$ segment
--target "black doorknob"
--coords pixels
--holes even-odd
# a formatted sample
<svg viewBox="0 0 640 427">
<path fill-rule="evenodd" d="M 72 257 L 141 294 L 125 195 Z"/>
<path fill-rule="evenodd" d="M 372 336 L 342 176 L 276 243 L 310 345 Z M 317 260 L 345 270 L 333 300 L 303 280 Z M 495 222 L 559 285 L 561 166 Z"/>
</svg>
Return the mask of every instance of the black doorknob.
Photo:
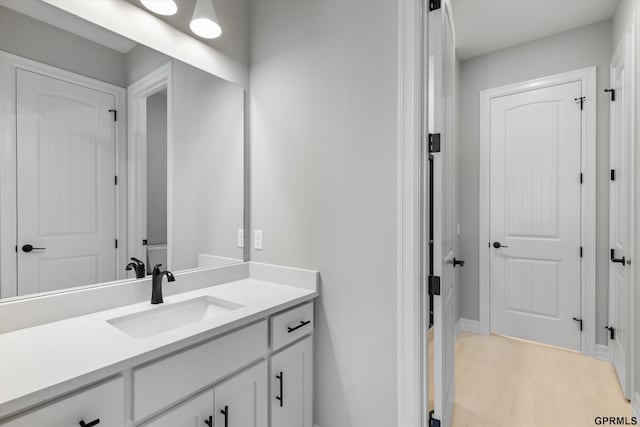
<svg viewBox="0 0 640 427">
<path fill-rule="evenodd" d="M 22 251 L 28 253 L 33 251 L 34 250 L 44 250 L 47 248 L 40 248 L 34 247 L 30 244 L 26 244 L 22 246 Z"/>
<path fill-rule="evenodd" d="M 461 267 L 463 267 L 465 263 L 465 261 L 461 260 L 457 260 L 454 256 L 453 261 L 453 266 L 454 268 L 459 265 Z"/>
<path fill-rule="evenodd" d="M 508 246 L 502 245 L 499 241 L 498 243 L 497 241 L 493 243 L 493 247 L 497 249 L 502 248 L 508 248 Z"/>
</svg>

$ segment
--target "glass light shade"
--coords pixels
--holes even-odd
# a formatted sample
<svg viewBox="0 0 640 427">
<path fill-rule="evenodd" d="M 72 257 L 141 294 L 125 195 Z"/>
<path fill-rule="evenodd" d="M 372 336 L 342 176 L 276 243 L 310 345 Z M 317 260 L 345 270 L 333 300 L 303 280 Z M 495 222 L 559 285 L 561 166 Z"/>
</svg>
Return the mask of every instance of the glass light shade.
<svg viewBox="0 0 640 427">
<path fill-rule="evenodd" d="M 148 9 L 157 14 L 166 16 L 173 15 L 177 12 L 177 6 L 174 0 L 141 0 L 141 3 Z"/>
<path fill-rule="evenodd" d="M 222 29 L 218 23 L 218 19 L 213 4 L 212 0 L 197 0 L 192 19 L 190 25 L 190 29 L 197 35 L 203 38 L 212 39 L 219 37 L 222 33 Z"/>
</svg>

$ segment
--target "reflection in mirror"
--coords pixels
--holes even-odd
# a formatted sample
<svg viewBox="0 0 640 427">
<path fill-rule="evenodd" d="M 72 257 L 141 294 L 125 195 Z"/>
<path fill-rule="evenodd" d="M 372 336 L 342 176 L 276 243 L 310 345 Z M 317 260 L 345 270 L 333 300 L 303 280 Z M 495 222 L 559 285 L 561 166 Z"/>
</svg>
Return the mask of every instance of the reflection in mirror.
<svg viewBox="0 0 640 427">
<path fill-rule="evenodd" d="M 0 298 L 8 298 L 147 275 L 156 263 L 174 271 L 218 266 L 243 261 L 243 249 L 237 245 L 237 235 L 244 227 L 244 92 L 243 88 L 40 2 L 3 1 L 0 5 L 0 87 L 3 94 L 0 112 L 1 151 L 0 214 Z"/>
</svg>

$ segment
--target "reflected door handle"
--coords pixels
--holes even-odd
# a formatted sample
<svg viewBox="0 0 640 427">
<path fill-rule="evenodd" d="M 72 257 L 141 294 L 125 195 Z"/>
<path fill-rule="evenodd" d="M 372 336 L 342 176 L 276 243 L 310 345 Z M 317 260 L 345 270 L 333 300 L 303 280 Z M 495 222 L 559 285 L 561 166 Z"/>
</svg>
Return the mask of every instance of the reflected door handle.
<svg viewBox="0 0 640 427">
<path fill-rule="evenodd" d="M 611 249 L 610 252 L 610 259 L 612 263 L 619 263 L 623 265 L 623 267 L 626 263 L 626 259 L 624 256 L 621 258 L 615 258 L 615 253 L 614 249 Z"/>
<path fill-rule="evenodd" d="M 453 266 L 454 268 L 459 265 L 461 267 L 463 267 L 465 263 L 465 261 L 459 260 L 457 260 L 454 256 L 453 261 Z"/>
<path fill-rule="evenodd" d="M 27 253 L 31 252 L 35 250 L 46 250 L 46 248 L 42 248 L 34 247 L 30 244 L 26 244 L 22 246 L 22 251 Z"/>
<path fill-rule="evenodd" d="M 500 244 L 502 243 L 496 241 L 496 242 L 493 243 L 493 247 L 497 249 L 504 248 L 508 248 L 508 246 L 504 245 Z"/>
<path fill-rule="evenodd" d="M 99 418 L 87 423 L 83 420 L 79 422 L 79 426 L 82 427 L 92 427 L 97 425 L 100 424 L 100 420 Z"/>
</svg>

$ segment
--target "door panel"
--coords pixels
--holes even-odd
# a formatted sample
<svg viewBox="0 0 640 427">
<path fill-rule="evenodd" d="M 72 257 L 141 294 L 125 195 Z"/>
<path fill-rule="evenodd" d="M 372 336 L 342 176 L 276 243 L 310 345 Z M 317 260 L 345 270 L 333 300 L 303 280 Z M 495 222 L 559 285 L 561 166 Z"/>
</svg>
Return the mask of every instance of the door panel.
<svg viewBox="0 0 640 427">
<path fill-rule="evenodd" d="M 574 99 L 581 96 L 581 81 L 522 92 L 493 99 L 491 103 L 491 228 L 492 242 L 498 242 L 501 246 L 491 248 L 491 332 L 548 344 L 579 351 L 581 343 L 581 331 L 574 317 L 579 318 L 581 313 L 580 299 L 581 137 L 581 109 Z"/>
<path fill-rule="evenodd" d="M 634 196 L 631 183 L 633 179 L 632 172 L 633 151 L 631 145 L 633 134 L 631 83 L 633 75 L 630 64 L 632 64 L 631 39 L 627 34 L 622 40 L 613 57 L 610 72 L 611 86 L 615 91 L 615 101 L 610 102 L 610 163 L 613 173 L 610 182 L 610 247 L 612 260 L 609 267 L 609 327 L 615 328 L 613 339 L 609 334 L 609 357 L 615 368 L 625 396 L 630 397 L 629 369 L 631 344 L 629 331 L 630 327 L 631 294 L 632 280 L 630 263 L 632 231 L 631 225 Z M 613 262 L 613 258 L 619 260 L 624 259 L 625 263 Z"/>
<path fill-rule="evenodd" d="M 214 388 L 215 400 L 215 426 L 250 427 L 268 427 L 268 372 L 267 361 L 263 362 L 238 374 Z"/>
<path fill-rule="evenodd" d="M 19 69 L 17 75 L 17 205 L 18 228 L 17 232 L 18 294 L 22 295 L 114 280 L 116 268 L 115 245 L 116 232 L 115 207 L 115 129 L 112 115 L 108 110 L 114 107 L 115 97 L 95 90 Z M 26 244 L 45 249 L 26 252 L 21 247 Z"/>
<path fill-rule="evenodd" d="M 440 151 L 430 154 L 429 166 L 433 169 L 430 173 L 431 224 L 430 239 L 433 243 L 431 247 L 429 274 L 440 278 L 440 295 L 433 295 L 434 363 L 434 377 L 433 416 L 440 421 L 442 426 L 450 426 L 452 420 L 454 396 L 455 294 L 455 276 L 453 262 L 455 256 L 456 224 L 455 203 L 456 199 L 455 166 L 455 146 L 454 123 L 455 101 L 454 82 L 455 73 L 454 32 L 449 1 L 443 1 L 441 9 L 429 12 L 430 97 L 430 109 L 429 132 L 440 134 Z"/>
</svg>

